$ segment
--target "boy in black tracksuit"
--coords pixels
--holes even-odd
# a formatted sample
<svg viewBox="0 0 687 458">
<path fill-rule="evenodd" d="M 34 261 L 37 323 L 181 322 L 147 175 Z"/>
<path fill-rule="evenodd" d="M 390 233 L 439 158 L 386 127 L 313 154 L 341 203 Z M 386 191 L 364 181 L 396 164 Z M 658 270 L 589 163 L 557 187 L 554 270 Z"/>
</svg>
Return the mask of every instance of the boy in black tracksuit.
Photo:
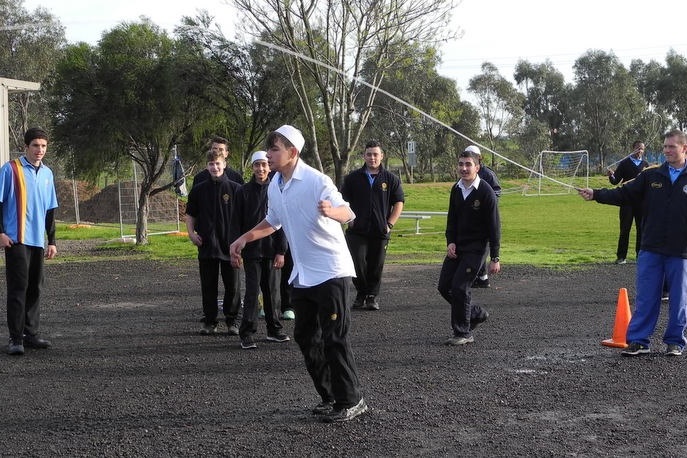
<svg viewBox="0 0 687 458">
<path fill-rule="evenodd" d="M 186 224 L 189 238 L 198 248 L 198 255 L 204 322 L 201 333 L 205 335 L 214 334 L 217 330 L 218 298 L 218 278 L 221 271 L 224 288 L 223 309 L 229 335 L 238 335 L 238 326 L 240 309 L 239 270 L 231 266 L 229 250 L 230 240 L 230 223 L 233 201 L 240 185 L 228 179 L 224 174 L 226 163 L 222 153 L 210 150 L 207 155 L 207 168 L 212 178 L 194 186 L 189 194 L 186 209 Z"/>
<path fill-rule="evenodd" d="M 391 230 L 401 214 L 404 203 L 404 194 L 399 178 L 381 165 L 384 155 L 379 142 L 374 140 L 367 143 L 363 155 L 366 164 L 359 169 L 353 171 L 345 177 L 341 190 L 342 197 L 348 202 L 356 217 L 348 226 L 345 234 L 348 247 L 354 263 L 356 274 L 353 283 L 357 291 L 353 307 L 371 310 L 379 310 L 378 298 L 387 247 L 389 242 Z"/>
<path fill-rule="evenodd" d="M 217 136 L 212 139 L 210 149 L 214 151 L 219 151 L 223 156 L 226 162 L 229 155 L 228 140 L 222 137 Z M 224 175 L 230 180 L 242 185 L 244 184 L 243 176 L 238 172 L 234 170 L 227 165 L 224 170 Z M 210 172 L 206 169 L 203 169 L 193 177 L 193 183 L 194 186 L 211 178 Z"/>
<path fill-rule="evenodd" d="M 624 264 L 626 261 L 629 242 L 629 237 L 634 219 L 636 234 L 635 253 L 638 254 L 641 242 L 642 211 L 640 203 L 634 202 L 629 204 L 621 205 L 619 211 L 619 217 L 620 229 L 616 255 L 616 264 Z M 643 170 L 649 167 L 649 163 L 642 158 L 646 147 L 642 141 L 635 141 L 632 146 L 634 151 L 619 163 L 615 171 L 608 170 L 609 182 L 614 185 L 623 184 L 632 180 Z"/>
<path fill-rule="evenodd" d="M 253 335 L 257 332 L 258 306 L 258 295 L 262 290 L 263 305 L 267 330 L 267 340 L 274 342 L 286 342 L 291 339 L 282 332 L 282 324 L 279 319 L 280 307 L 280 273 L 284 263 L 284 257 L 287 247 L 286 237 L 281 229 L 270 236 L 248 243 L 242 251 L 245 280 L 244 313 L 239 332 L 242 349 L 257 348 Z M 265 151 L 258 151 L 252 155 L 253 178 L 238 190 L 234 204 L 231 222 L 231 235 L 232 241 L 251 229 L 264 219 L 267 212 L 267 190 L 270 182 L 268 162 Z"/>
<path fill-rule="evenodd" d="M 470 145 L 464 150 L 475 152 L 479 158 L 479 165 L 478 176 L 492 187 L 497 198 L 500 197 L 502 190 L 496 174 L 492 169 L 485 165 L 479 148 L 475 145 Z M 474 281 L 472 287 L 475 288 L 489 288 L 491 285 L 487 273 L 487 258 L 489 254 L 489 249 L 487 245 L 479 272 L 477 277 Z"/>
<path fill-rule="evenodd" d="M 446 229 L 447 251 L 438 282 L 438 289 L 443 298 L 451 304 L 451 327 L 454 335 L 444 342 L 448 345 L 463 345 L 474 341 L 472 332 L 478 324 L 484 322 L 488 317 L 487 311 L 471 302 L 471 286 L 479 270 L 486 247 L 489 242 L 491 260 L 489 266 L 489 273 L 495 274 L 500 271 L 499 251 L 500 247 L 500 220 L 496 195 L 491 187 L 477 176 L 479 165 L 478 155 L 471 151 L 465 151 L 459 155 L 458 163 L 461 179 L 451 190 Z"/>
</svg>

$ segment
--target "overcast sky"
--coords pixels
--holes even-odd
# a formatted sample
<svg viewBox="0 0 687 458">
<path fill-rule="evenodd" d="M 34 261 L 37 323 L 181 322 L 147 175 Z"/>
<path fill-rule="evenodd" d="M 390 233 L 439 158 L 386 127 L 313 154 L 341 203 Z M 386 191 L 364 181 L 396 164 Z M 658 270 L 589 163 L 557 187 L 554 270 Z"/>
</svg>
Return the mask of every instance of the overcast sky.
<svg viewBox="0 0 687 458">
<path fill-rule="evenodd" d="M 655 0 L 651 2 L 598 0 L 557 1 L 549 0 L 463 0 L 454 11 L 452 26 L 463 33 L 461 38 L 442 47 L 443 62 L 439 73 L 456 81 L 463 97 L 469 98 L 466 89 L 470 78 L 480 73 L 481 63 L 488 61 L 496 65 L 503 76 L 511 80 L 515 65 L 520 58 L 533 63 L 543 63 L 548 57 L 569 83 L 573 81 L 572 63 L 589 49 L 598 49 L 616 54 L 627 67 L 634 57 L 646 61 L 653 59 L 663 63 L 670 48 L 687 57 L 687 0 Z M 206 9 L 224 25 L 223 30 L 228 37 L 233 38 L 235 14 L 225 0 L 24 0 L 24 7 L 30 11 L 40 5 L 50 10 L 65 26 L 67 39 L 71 42 L 84 41 L 95 45 L 103 33 L 123 21 L 135 21 L 142 15 L 149 17 L 154 23 L 171 33 L 183 15 L 194 16 L 199 9 Z"/>
</svg>

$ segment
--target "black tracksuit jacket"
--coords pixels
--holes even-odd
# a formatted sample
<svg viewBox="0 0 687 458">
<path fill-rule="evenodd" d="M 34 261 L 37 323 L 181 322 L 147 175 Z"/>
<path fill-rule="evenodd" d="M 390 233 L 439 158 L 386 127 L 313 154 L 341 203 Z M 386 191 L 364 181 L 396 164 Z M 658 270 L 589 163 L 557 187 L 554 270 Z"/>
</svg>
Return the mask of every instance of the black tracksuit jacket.
<svg viewBox="0 0 687 458">
<path fill-rule="evenodd" d="M 253 176 L 250 181 L 239 188 L 235 199 L 231 221 L 231 239 L 234 240 L 254 227 L 265 218 L 267 211 L 267 192 L 269 181 L 263 184 L 258 183 Z M 248 243 L 242 251 L 242 257 L 249 259 L 267 258 L 271 259 L 277 254 L 285 254 L 288 244 L 282 229 L 267 237 Z"/>
<path fill-rule="evenodd" d="M 445 233 L 447 244 L 454 243 L 456 247 L 456 252 L 484 252 L 488 241 L 491 258 L 499 257 L 500 245 L 500 219 L 496 194 L 489 184 L 482 180 L 479 187 L 475 189 L 464 199 L 460 188 L 457 183 L 451 189 L 447 219 L 447 224 Z"/>
</svg>

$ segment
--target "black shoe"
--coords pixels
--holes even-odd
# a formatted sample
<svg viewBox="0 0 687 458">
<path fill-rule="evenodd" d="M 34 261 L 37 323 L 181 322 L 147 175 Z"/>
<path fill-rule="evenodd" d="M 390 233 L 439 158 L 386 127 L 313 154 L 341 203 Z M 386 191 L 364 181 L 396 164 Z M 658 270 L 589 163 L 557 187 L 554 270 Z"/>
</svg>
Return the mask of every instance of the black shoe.
<svg viewBox="0 0 687 458">
<path fill-rule="evenodd" d="M 470 329 L 471 331 L 475 329 L 478 325 L 485 322 L 489 317 L 489 313 L 485 310 L 483 310 L 483 312 L 480 316 L 473 319 L 471 319 L 470 325 Z"/>
<path fill-rule="evenodd" d="M 380 309 L 380 306 L 376 296 L 372 295 L 368 295 L 365 299 L 365 309 L 368 310 L 376 311 Z"/>
<path fill-rule="evenodd" d="M 252 336 L 249 335 L 241 339 L 241 348 L 244 349 L 256 349 L 257 345 L 254 340 Z"/>
<path fill-rule="evenodd" d="M 16 340 L 10 339 L 9 342 L 7 351 L 9 355 L 18 356 L 23 355 L 25 351 L 24 348 L 22 341 L 17 339 Z"/>
<path fill-rule="evenodd" d="M 640 344 L 641 343 L 631 342 L 628 347 L 621 351 L 621 355 L 626 356 L 636 356 L 650 353 L 650 347 Z"/>
<path fill-rule="evenodd" d="M 486 279 L 481 279 L 478 277 L 473 281 L 472 288 L 490 288 L 490 283 L 488 278 Z"/>
<path fill-rule="evenodd" d="M 28 348 L 41 349 L 46 349 L 50 347 L 51 343 L 47 340 L 42 339 L 37 336 L 28 334 L 24 334 L 23 339 L 23 343 L 24 347 Z"/>
<path fill-rule="evenodd" d="M 337 422 L 342 422 L 349 421 L 353 419 L 367 411 L 368 407 L 363 397 L 359 402 L 355 405 L 351 407 L 347 408 L 331 410 L 333 411 L 327 415 L 323 417 L 323 421 L 328 423 Z"/>
<path fill-rule="evenodd" d="M 217 330 L 217 325 L 215 324 L 203 324 L 203 325 L 200 330 L 200 334 L 203 335 L 211 335 L 216 334 Z"/>
<path fill-rule="evenodd" d="M 322 401 L 311 410 L 312 414 L 317 415 L 324 415 L 328 414 L 333 411 L 334 401 Z"/>
<path fill-rule="evenodd" d="M 239 326 L 235 324 L 227 324 L 228 328 L 228 330 L 227 332 L 229 336 L 238 336 L 239 334 Z"/>
<path fill-rule="evenodd" d="M 362 309 L 365 305 L 365 296 L 359 295 L 357 295 L 355 300 L 352 306 L 353 309 Z"/>
<path fill-rule="evenodd" d="M 288 335 L 280 333 L 275 333 L 277 334 L 268 334 L 266 338 L 267 341 L 281 343 L 290 341 L 290 339 Z"/>
</svg>

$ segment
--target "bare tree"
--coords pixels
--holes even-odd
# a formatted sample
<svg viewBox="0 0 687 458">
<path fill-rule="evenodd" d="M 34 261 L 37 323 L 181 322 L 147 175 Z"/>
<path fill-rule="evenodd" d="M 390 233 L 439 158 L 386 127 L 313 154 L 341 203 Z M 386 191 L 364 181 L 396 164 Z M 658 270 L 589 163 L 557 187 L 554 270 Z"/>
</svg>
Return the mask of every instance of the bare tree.
<svg viewBox="0 0 687 458">
<path fill-rule="evenodd" d="M 336 183 L 340 184 L 347 169 L 350 154 L 356 147 L 370 114 L 380 84 L 386 73 L 398 60 L 406 57 L 396 48 L 412 43 L 429 44 L 455 36 L 446 28 L 456 1 L 449 0 L 233 0 L 234 5 L 246 16 L 242 22 L 246 32 L 263 38 L 284 50 L 285 65 L 292 85 L 299 97 L 302 111 L 308 123 L 306 135 L 318 168 L 323 170 L 318 139 L 318 127 L 322 126 L 327 136 L 328 146 L 333 161 Z M 369 85 L 374 90 L 366 91 L 364 103 L 356 103 L 364 83 Z M 365 83 L 361 77 L 361 70 L 367 62 L 376 71 L 366 75 Z M 320 96 L 315 100 L 307 96 L 314 83 Z"/>
</svg>

